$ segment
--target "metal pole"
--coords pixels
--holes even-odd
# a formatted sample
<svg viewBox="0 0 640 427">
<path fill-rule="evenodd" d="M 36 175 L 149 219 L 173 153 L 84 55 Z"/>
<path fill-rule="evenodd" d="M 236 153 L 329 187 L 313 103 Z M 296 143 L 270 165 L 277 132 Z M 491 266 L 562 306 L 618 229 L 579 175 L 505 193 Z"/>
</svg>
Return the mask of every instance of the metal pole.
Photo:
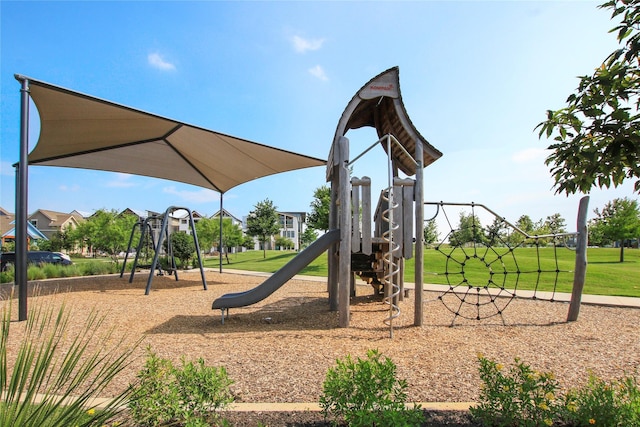
<svg viewBox="0 0 640 427">
<path fill-rule="evenodd" d="M 586 251 L 588 243 L 587 210 L 588 211 L 589 196 L 585 196 L 580 201 L 577 222 L 577 229 L 578 233 L 576 245 L 576 255 L 573 286 L 567 321 L 576 321 L 579 314 L 583 289 L 586 277 L 587 261 L 587 255 Z"/>
<path fill-rule="evenodd" d="M 219 273 L 222 273 L 222 243 L 223 235 L 222 231 L 223 223 L 223 194 L 221 191 L 220 196 L 220 209 L 219 230 Z"/>
<path fill-rule="evenodd" d="M 20 138 L 19 161 L 16 171 L 16 217 L 15 226 L 16 234 L 15 251 L 16 255 L 15 274 L 15 284 L 19 290 L 19 312 L 18 316 L 20 321 L 27 321 L 27 300 L 28 296 L 27 281 L 27 267 L 28 237 L 27 233 L 28 199 L 28 154 L 29 136 L 28 132 L 29 126 L 29 81 L 22 77 L 16 75 L 15 78 L 21 82 L 21 105 L 20 128 Z"/>
</svg>

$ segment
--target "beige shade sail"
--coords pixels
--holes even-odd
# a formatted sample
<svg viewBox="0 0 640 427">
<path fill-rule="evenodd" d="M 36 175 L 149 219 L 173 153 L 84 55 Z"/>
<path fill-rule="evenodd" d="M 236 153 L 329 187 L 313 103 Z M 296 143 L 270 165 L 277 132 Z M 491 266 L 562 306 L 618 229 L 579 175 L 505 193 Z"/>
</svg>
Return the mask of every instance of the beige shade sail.
<svg viewBox="0 0 640 427">
<path fill-rule="evenodd" d="M 29 81 L 30 95 L 38 110 L 40 117 L 40 135 L 36 146 L 27 158 L 30 165 L 56 166 L 119 172 L 165 179 L 190 184 L 224 193 L 236 186 L 255 179 L 282 172 L 324 165 L 324 160 L 298 154 L 172 120 L 22 76 L 15 77 Z"/>
</svg>

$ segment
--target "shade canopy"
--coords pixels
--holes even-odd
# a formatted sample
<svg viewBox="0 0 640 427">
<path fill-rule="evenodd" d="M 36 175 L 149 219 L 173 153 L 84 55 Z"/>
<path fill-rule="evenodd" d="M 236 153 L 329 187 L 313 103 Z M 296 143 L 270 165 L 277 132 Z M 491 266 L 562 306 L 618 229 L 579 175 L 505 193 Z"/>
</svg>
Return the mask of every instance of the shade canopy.
<svg viewBox="0 0 640 427">
<path fill-rule="evenodd" d="M 28 157 L 29 165 L 68 167 L 118 172 L 165 179 L 190 184 L 224 193 L 236 186 L 258 178 L 282 172 L 323 165 L 325 161 L 253 142 L 155 115 L 22 76 L 16 75 L 17 80 L 28 80 L 30 95 L 39 112 L 41 127 L 38 143 Z"/>
</svg>

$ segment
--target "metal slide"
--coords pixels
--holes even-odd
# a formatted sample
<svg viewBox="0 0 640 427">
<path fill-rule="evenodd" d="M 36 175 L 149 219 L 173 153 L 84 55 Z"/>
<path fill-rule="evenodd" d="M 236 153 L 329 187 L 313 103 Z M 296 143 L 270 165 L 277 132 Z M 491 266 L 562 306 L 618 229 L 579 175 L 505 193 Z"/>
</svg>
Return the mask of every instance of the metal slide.
<svg viewBox="0 0 640 427">
<path fill-rule="evenodd" d="M 224 320 L 224 311 L 230 308 L 242 307 L 254 304 L 266 298 L 277 290 L 285 283 L 328 249 L 334 243 L 340 240 L 340 230 L 336 229 L 328 232 L 319 238 L 276 272 L 260 285 L 254 288 L 244 292 L 225 294 L 215 300 L 212 305 L 212 309 L 221 309 L 223 312 L 223 322 Z"/>
</svg>

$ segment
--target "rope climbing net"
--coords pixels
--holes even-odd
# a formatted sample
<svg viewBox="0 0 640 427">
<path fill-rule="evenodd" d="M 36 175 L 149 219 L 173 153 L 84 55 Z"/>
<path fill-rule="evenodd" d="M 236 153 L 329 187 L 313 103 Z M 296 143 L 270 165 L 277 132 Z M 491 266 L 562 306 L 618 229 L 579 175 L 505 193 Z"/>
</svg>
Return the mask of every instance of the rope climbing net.
<svg viewBox="0 0 640 427">
<path fill-rule="evenodd" d="M 443 276 L 448 287 L 438 298 L 453 315 L 452 326 L 458 317 L 466 319 L 479 320 L 499 315 L 504 324 L 503 312 L 516 297 L 554 301 L 559 282 L 569 279 L 571 270 L 561 267 L 558 254 L 559 249 L 570 248 L 577 233 L 559 233 L 539 235 L 530 235 L 483 205 L 470 203 L 425 202 L 425 205 L 434 205 L 438 208 L 432 220 L 442 214 L 449 230 L 434 249 L 443 256 L 434 275 Z M 470 210 L 470 215 L 460 214 L 460 224 L 453 226 L 450 210 L 458 210 L 462 207 Z M 478 208 L 483 210 L 495 219 L 488 227 L 482 226 L 477 215 Z"/>
</svg>

